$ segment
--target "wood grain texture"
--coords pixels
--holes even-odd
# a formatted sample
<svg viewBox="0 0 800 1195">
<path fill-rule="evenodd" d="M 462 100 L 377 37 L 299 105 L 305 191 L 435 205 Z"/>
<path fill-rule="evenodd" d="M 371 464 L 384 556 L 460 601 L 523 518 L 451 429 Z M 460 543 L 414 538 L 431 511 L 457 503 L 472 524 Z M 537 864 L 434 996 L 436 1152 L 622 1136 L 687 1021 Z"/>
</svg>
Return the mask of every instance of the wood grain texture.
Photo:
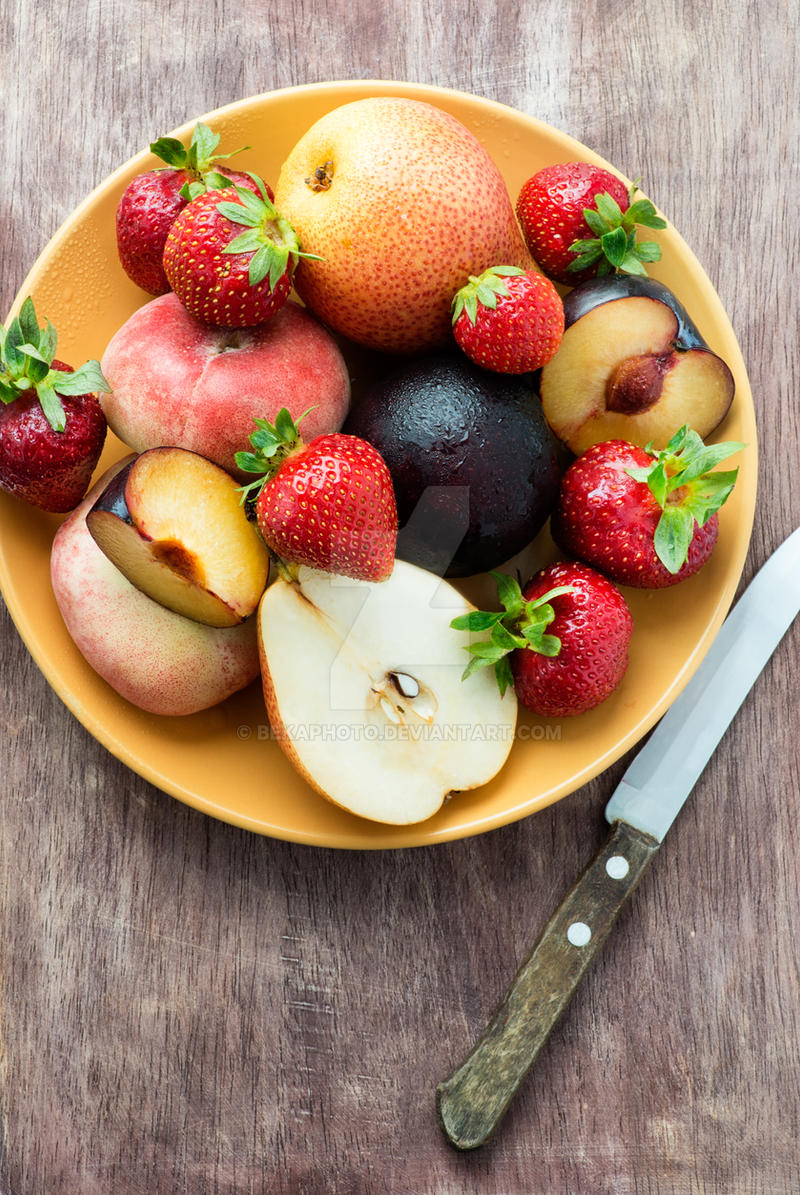
<svg viewBox="0 0 800 1195">
<path fill-rule="evenodd" d="M 800 916 L 800 743 L 796 677 L 800 627 L 787 637 L 738 717 L 489 1146 L 471 1155 L 454 1154 L 437 1127 L 433 1093 L 481 1030 L 550 914 L 602 841 L 602 806 L 626 763 L 532 819 L 465 843 L 387 854 L 335 853 L 262 839 L 203 817 L 148 786 L 93 741 L 49 689 L 3 609 L 0 613 L 0 950 L 0 1192 L 4 1195 L 235 1195 L 543 1195 L 788 1195 L 798 1189 L 800 1118 L 800 979 L 796 931 Z M 0 308 L 5 313 L 32 262 L 67 214 L 105 175 L 158 134 L 225 102 L 288 84 L 336 78 L 402 78 L 452 86 L 512 104 L 575 135 L 645 184 L 690 243 L 721 295 L 744 351 L 760 423 L 761 497 L 745 580 L 800 520 L 797 340 L 800 248 L 794 184 L 800 152 L 794 50 L 800 33 L 797 4 L 733 1 L 714 14 L 698 0 L 506 2 L 454 8 L 421 0 L 257 0 L 200 5 L 184 0 L 66 0 L 57 6 L 10 0 L 1 11 Z"/>
</svg>

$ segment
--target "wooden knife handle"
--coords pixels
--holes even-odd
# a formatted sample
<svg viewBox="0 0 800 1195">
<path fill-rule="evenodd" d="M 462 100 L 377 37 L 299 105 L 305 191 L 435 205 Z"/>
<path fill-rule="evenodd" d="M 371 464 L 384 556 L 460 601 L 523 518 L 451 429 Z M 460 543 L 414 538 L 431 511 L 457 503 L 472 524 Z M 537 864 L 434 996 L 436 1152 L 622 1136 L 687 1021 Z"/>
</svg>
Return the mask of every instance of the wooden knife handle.
<svg viewBox="0 0 800 1195">
<path fill-rule="evenodd" d="M 598 854 L 582 874 L 546 926 L 536 945 L 523 963 L 499 1009 L 468 1057 L 454 1073 L 437 1087 L 437 1111 L 446 1138 L 459 1150 L 471 1150 L 487 1142 L 593 959 L 607 937 L 620 910 L 660 845 L 656 839 L 618 821 Z"/>
</svg>

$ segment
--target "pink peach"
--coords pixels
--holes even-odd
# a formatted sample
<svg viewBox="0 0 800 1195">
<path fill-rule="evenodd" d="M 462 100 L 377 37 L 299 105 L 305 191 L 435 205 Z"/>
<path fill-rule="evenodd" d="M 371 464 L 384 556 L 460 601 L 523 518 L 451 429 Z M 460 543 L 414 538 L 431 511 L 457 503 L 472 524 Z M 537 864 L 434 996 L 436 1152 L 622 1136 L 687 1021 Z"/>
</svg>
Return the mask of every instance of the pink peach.
<svg viewBox="0 0 800 1195">
<path fill-rule="evenodd" d="M 247 329 L 227 329 L 204 324 L 190 315 L 173 293 L 159 297 L 139 308 L 110 340 L 100 364 L 112 391 L 100 397 L 111 430 L 127 445 L 138 452 L 158 446 L 178 446 L 197 452 L 235 473 L 234 452 L 248 449 L 255 417 L 273 421 L 283 406 L 295 417 L 314 407 L 300 427 L 304 439 L 340 429 L 350 406 L 350 384 L 346 365 L 332 336 L 309 312 L 290 300 L 277 315 L 263 325 Z"/>
</svg>

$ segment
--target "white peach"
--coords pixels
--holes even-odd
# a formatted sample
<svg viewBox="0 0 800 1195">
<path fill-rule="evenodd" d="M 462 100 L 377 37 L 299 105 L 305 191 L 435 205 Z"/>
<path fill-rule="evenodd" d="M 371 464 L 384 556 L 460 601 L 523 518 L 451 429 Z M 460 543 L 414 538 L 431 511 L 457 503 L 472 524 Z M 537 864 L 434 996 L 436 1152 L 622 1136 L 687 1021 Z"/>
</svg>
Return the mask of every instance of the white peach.
<svg viewBox="0 0 800 1195">
<path fill-rule="evenodd" d="M 248 449 L 255 417 L 273 421 L 283 406 L 296 418 L 313 407 L 300 427 L 304 440 L 340 429 L 350 405 L 350 383 L 346 364 L 331 334 L 309 313 L 291 300 L 269 322 L 250 329 L 228 329 L 204 324 L 189 314 L 173 293 L 156 298 L 134 312 L 110 340 L 102 359 L 102 369 L 112 391 L 100 397 L 110 428 L 127 445 L 138 452 L 161 446 L 177 446 L 196 452 L 235 473 L 234 453 Z"/>
<path fill-rule="evenodd" d="M 202 624 L 165 608 L 132 585 L 97 546 L 86 525 L 86 515 L 117 471 L 129 462 L 129 458 L 113 466 L 95 485 L 57 531 L 51 552 L 51 578 L 55 597 L 68 632 L 91 667 L 125 699 L 152 713 L 164 715 L 188 715 L 219 703 L 254 680 L 260 672 L 255 618 L 233 627 L 219 628 Z"/>
</svg>

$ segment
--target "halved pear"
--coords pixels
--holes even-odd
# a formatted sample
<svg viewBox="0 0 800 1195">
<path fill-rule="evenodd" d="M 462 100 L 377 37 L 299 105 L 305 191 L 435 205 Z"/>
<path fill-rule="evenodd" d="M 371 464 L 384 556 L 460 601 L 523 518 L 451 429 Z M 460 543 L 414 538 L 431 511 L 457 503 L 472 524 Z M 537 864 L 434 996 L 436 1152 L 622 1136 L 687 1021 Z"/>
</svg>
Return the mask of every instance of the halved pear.
<svg viewBox="0 0 800 1195">
<path fill-rule="evenodd" d="M 159 447 L 143 452 L 111 480 L 86 517 L 87 527 L 101 550 L 132 584 L 163 606 L 198 622 L 217 627 L 235 626 L 255 612 L 268 578 L 269 554 L 263 541 L 245 513 L 237 483 L 225 470 L 199 454 L 177 447 Z"/>
<path fill-rule="evenodd" d="M 483 669 L 462 682 L 470 634 L 450 629 L 450 620 L 475 608 L 453 587 L 433 574 L 398 559 L 390 579 L 381 583 L 358 582 L 301 566 L 292 580 L 280 577 L 261 598 L 258 626 L 264 695 L 272 727 L 287 756 L 313 787 L 334 803 L 362 817 L 389 824 L 410 824 L 432 817 L 450 792 L 472 789 L 489 781 L 503 766 L 514 739 L 518 703 L 511 687 L 501 698 L 492 669 Z"/>
</svg>

